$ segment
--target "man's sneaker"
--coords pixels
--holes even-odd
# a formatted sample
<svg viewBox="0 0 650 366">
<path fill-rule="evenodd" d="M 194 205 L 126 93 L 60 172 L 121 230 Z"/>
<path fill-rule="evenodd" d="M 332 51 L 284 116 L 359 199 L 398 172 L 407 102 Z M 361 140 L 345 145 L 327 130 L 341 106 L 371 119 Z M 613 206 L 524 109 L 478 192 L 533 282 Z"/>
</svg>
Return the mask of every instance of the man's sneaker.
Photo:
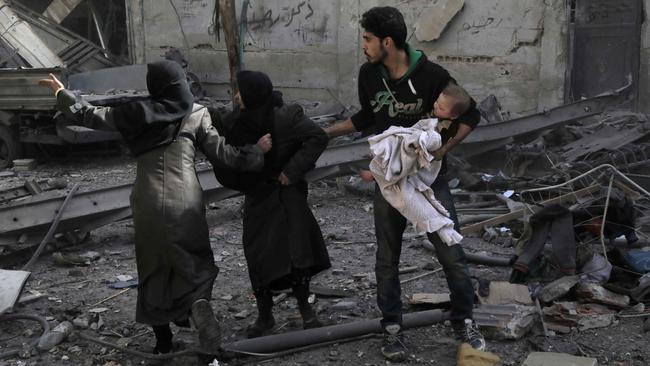
<svg viewBox="0 0 650 366">
<path fill-rule="evenodd" d="M 384 329 L 384 344 L 381 349 L 382 354 L 386 359 L 390 361 L 399 362 L 404 360 L 406 356 L 406 348 L 403 342 L 403 334 L 401 331 L 401 326 L 398 324 L 387 325 Z"/>
<path fill-rule="evenodd" d="M 211 354 L 218 354 L 221 346 L 221 330 L 210 303 L 204 299 L 199 299 L 192 304 L 192 312 L 191 317 L 195 327 L 198 331 L 199 342 L 202 350 Z"/>
<path fill-rule="evenodd" d="M 478 329 L 478 328 L 472 319 L 465 319 L 463 323 L 453 326 L 458 338 L 463 342 L 467 343 L 475 349 L 479 351 L 484 351 L 486 347 L 486 344 L 483 336 Z"/>
</svg>

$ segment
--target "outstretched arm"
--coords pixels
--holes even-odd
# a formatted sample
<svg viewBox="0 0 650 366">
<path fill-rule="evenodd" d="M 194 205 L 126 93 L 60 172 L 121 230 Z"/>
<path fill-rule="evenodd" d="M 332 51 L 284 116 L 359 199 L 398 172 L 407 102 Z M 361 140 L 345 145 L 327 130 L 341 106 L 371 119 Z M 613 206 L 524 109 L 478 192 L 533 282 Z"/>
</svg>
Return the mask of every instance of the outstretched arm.
<svg viewBox="0 0 650 366">
<path fill-rule="evenodd" d="M 219 134 L 212 124 L 207 109 L 203 109 L 203 114 L 200 127 L 197 133 L 197 142 L 200 149 L 206 156 L 214 167 L 224 167 L 244 171 L 258 171 L 262 169 L 264 162 L 264 154 L 270 150 L 271 146 L 271 138 L 270 134 L 261 137 L 256 145 L 249 145 L 239 148 L 226 144 L 225 138 Z"/>
<path fill-rule="evenodd" d="M 64 113 L 69 118 L 77 121 L 84 126 L 94 129 L 103 130 L 117 130 L 113 120 L 112 107 L 104 107 L 94 106 L 75 95 L 64 87 L 63 83 L 53 74 L 49 74 L 49 78 L 45 79 L 39 80 L 39 85 L 50 88 L 54 93 L 57 99 L 57 109 Z"/>
</svg>

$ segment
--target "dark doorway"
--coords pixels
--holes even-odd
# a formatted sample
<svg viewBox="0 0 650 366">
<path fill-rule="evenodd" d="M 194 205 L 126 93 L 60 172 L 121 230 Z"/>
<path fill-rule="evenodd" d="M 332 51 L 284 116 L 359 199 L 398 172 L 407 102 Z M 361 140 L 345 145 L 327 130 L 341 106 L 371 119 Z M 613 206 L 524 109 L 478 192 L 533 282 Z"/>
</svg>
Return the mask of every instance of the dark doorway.
<svg viewBox="0 0 650 366">
<path fill-rule="evenodd" d="M 643 5 L 641 0 L 571 0 L 567 3 L 569 7 L 569 24 L 570 80 L 565 98 L 567 102 L 578 100 L 584 97 L 592 97 L 601 93 L 624 86 L 628 81 L 628 77 L 632 77 L 633 89 L 631 93 L 633 108 L 637 98 L 640 49 L 641 26 L 643 19 Z"/>
</svg>

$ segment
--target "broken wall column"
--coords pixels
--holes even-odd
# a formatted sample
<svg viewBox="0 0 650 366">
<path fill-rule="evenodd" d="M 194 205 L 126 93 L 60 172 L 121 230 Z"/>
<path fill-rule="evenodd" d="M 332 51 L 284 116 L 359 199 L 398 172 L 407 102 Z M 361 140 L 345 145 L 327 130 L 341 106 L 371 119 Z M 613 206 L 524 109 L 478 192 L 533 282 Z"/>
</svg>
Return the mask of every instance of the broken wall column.
<svg viewBox="0 0 650 366">
<path fill-rule="evenodd" d="M 359 22 L 361 14 L 359 1 L 353 0 L 340 0 L 339 5 L 338 42 L 338 68 L 337 79 L 338 88 L 337 92 L 339 101 L 343 102 L 345 107 L 352 105 L 358 105 L 358 95 L 357 88 L 360 52 L 360 26 Z"/>
<path fill-rule="evenodd" d="M 134 64 L 142 64 L 147 62 L 145 57 L 146 41 L 146 32 L 144 20 L 144 13 L 143 0 L 125 0 L 126 10 L 127 28 L 129 53 L 131 60 Z"/>
<path fill-rule="evenodd" d="M 544 10 L 541 41 L 540 65 L 539 76 L 540 84 L 538 98 L 538 112 L 552 108 L 559 105 L 564 104 L 564 90 L 566 71 L 568 66 L 567 49 L 568 45 L 567 38 L 567 25 L 565 0 L 549 0 Z"/>
<path fill-rule="evenodd" d="M 650 10 L 650 0 L 644 0 L 643 7 L 644 5 L 644 12 L 646 16 L 642 25 L 641 34 L 641 45 L 639 65 L 639 77 L 638 98 L 638 111 L 644 113 L 650 113 L 650 23 L 647 14 L 649 8 Z"/>
</svg>

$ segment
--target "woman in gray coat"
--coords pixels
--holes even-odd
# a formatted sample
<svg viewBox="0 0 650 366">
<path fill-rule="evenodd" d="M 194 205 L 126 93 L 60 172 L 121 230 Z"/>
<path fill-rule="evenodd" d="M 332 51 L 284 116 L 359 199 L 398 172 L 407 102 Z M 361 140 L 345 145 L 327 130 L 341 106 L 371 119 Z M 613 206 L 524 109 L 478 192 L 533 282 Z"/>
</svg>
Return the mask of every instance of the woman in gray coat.
<svg viewBox="0 0 650 366">
<path fill-rule="evenodd" d="M 182 67 L 168 60 L 148 64 L 147 85 L 150 96 L 148 100 L 131 102 L 115 107 L 94 107 L 63 88 L 63 84 L 52 75 L 39 83 L 55 91 L 57 98 L 57 108 L 84 126 L 96 129 L 119 131 L 137 160 L 137 174 L 130 198 L 135 230 L 136 258 L 139 282 L 136 315 L 136 321 L 151 325 L 156 336 L 155 353 L 169 353 L 172 348 L 172 335 L 169 322 L 188 327 L 190 317 L 198 330 L 201 347 L 206 352 L 216 354 L 220 345 L 220 331 L 209 301 L 218 269 L 214 264 L 201 188 L 195 170 L 194 160 L 197 149 L 203 152 L 216 169 L 227 167 L 244 170 L 260 170 L 263 165 L 263 153 L 271 149 L 270 135 L 262 136 L 255 145 L 238 148 L 230 147 L 211 125 L 211 120 L 206 108 L 194 103 Z"/>
</svg>

